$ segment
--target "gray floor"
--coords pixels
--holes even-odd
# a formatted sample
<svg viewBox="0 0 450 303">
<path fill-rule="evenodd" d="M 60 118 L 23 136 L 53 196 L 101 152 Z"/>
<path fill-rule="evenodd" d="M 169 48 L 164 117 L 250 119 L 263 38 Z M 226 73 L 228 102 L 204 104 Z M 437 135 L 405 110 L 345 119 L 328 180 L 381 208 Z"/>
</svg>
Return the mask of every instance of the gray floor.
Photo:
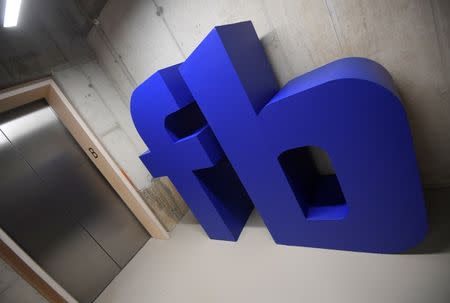
<svg viewBox="0 0 450 303">
<path fill-rule="evenodd" d="M 372 254 L 275 245 L 257 212 L 253 213 L 238 242 L 234 243 L 209 240 L 190 212 L 172 233 L 172 238 L 167 241 L 151 239 L 99 297 L 96 303 L 111 302 L 172 302 L 271 302 L 346 302 L 421 303 L 425 302 L 450 303 L 450 289 L 448 285 L 450 278 L 450 189 L 427 191 L 426 196 L 430 218 L 430 231 L 426 239 L 419 247 L 408 253 L 395 255 Z"/>
</svg>

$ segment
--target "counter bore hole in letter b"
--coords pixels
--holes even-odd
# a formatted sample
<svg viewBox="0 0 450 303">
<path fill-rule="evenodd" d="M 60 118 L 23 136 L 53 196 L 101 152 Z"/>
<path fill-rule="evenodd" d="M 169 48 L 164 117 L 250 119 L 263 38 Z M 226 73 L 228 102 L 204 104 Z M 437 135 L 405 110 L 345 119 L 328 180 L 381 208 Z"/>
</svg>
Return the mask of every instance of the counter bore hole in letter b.
<svg viewBox="0 0 450 303">
<path fill-rule="evenodd" d="M 311 147 L 300 147 L 285 151 L 278 156 L 278 160 L 295 195 L 305 217 L 309 220 L 336 220 L 343 219 L 347 215 L 348 209 L 337 175 L 328 173 L 324 174 L 318 168 L 311 152 Z M 327 153 L 322 150 L 322 154 L 327 157 Z M 321 149 L 315 146 L 316 150 Z M 328 163 L 331 163 L 328 157 Z"/>
</svg>

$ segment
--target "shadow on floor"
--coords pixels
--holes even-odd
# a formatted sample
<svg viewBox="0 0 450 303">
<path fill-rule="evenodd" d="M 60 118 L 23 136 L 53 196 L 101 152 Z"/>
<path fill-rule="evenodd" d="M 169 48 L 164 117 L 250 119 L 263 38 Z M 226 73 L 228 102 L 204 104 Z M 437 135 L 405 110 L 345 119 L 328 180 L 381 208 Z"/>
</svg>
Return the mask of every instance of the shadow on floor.
<svg viewBox="0 0 450 303">
<path fill-rule="evenodd" d="M 401 254 L 434 254 L 450 252 L 450 188 L 440 188 L 438 189 L 429 189 L 425 191 L 425 200 L 428 216 L 428 232 L 424 240 L 417 246 Z M 251 215 L 246 225 L 248 227 L 259 227 L 266 228 L 264 223 L 260 216 Z M 257 212 L 256 208 L 253 212 Z"/>
<path fill-rule="evenodd" d="M 434 254 L 450 252 L 450 188 L 440 188 L 438 189 L 429 189 L 425 191 L 425 198 L 428 215 L 429 230 L 425 238 L 418 246 L 401 254 Z M 266 228 L 264 222 L 255 209 L 246 224 L 246 227 Z M 198 222 L 191 212 L 188 212 L 179 224 L 199 224 Z"/>
<path fill-rule="evenodd" d="M 425 191 L 425 198 L 428 215 L 428 232 L 424 240 L 416 247 L 402 254 L 428 254 L 450 252 L 450 188 L 441 188 L 439 189 L 429 189 Z"/>
</svg>

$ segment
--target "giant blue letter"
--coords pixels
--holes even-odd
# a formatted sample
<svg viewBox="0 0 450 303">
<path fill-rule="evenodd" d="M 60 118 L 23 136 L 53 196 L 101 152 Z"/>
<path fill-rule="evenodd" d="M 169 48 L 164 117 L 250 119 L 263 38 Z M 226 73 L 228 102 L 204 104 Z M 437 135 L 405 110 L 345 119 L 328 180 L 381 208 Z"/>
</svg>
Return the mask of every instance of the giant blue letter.
<svg viewBox="0 0 450 303">
<path fill-rule="evenodd" d="M 214 239 L 231 240 L 237 240 L 252 208 L 251 203 L 236 175 L 210 128 L 206 124 L 204 118 L 193 99 L 178 71 L 178 66 L 172 66 L 155 73 L 134 91 L 131 102 L 131 112 L 136 128 L 151 151 L 142 155 L 141 159 L 154 177 L 158 177 L 168 175 L 210 237 Z"/>
<path fill-rule="evenodd" d="M 350 58 L 339 60 L 292 80 L 280 90 L 251 22 L 244 22 L 214 28 L 186 61 L 177 68 L 207 121 L 212 137 L 217 138 L 216 149 L 224 152 L 254 204 L 257 208 L 275 241 L 281 244 L 376 252 L 399 252 L 415 245 L 424 237 L 426 230 L 426 216 L 414 150 L 406 116 L 399 97 L 386 70 L 375 62 L 361 58 Z M 334 165 L 336 175 L 321 175 L 316 168 L 307 146 L 315 146 L 327 151 Z M 180 168 L 199 169 L 200 165 L 192 163 L 198 156 L 190 155 L 173 163 L 159 163 L 171 167 L 173 171 L 163 170 L 162 174 L 168 174 Z M 182 193 L 194 185 L 190 184 L 175 184 L 190 206 L 195 208 L 198 203 Z M 245 211 L 240 211 L 240 219 L 245 221 L 249 209 L 247 204 L 239 202 Z M 163 145 L 155 135 L 148 139 L 156 146 Z M 145 129 L 158 128 L 154 123 L 140 126 Z M 207 177 L 215 187 L 227 187 Z M 160 99 L 157 106 L 164 106 L 164 100 Z M 240 189 L 238 179 L 232 183 Z M 204 207 L 211 203 L 204 199 Z M 210 229 L 200 219 L 205 229 Z"/>
</svg>

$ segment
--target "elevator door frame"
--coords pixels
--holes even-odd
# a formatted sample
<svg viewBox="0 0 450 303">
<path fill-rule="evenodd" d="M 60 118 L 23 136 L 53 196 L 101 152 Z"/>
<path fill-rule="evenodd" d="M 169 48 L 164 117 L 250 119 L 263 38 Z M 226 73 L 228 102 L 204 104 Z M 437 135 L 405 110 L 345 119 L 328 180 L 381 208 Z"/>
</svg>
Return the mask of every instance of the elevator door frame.
<svg viewBox="0 0 450 303">
<path fill-rule="evenodd" d="M 13 109 L 40 99 L 45 99 L 59 119 L 97 168 L 110 184 L 137 219 L 152 237 L 160 239 L 169 239 L 169 234 L 155 215 L 147 205 L 127 177 L 104 148 L 68 100 L 55 82 L 50 78 L 35 81 L 0 91 L 0 113 Z M 23 261 L 36 276 L 31 275 L 29 271 L 17 271 L 50 302 L 57 302 L 72 301 L 73 299 L 58 285 L 30 258 L 0 229 L 0 256 L 7 257 L 6 251 L 1 247 L 7 247 L 16 254 L 18 258 Z M 17 258 L 5 258 L 6 262 L 10 263 L 11 267 L 16 268 L 23 265 L 18 265 Z M 54 294 L 49 296 L 49 288 L 58 293 L 63 300 L 55 299 Z M 42 281 L 37 282 L 36 275 L 48 284 L 44 286 Z"/>
</svg>

